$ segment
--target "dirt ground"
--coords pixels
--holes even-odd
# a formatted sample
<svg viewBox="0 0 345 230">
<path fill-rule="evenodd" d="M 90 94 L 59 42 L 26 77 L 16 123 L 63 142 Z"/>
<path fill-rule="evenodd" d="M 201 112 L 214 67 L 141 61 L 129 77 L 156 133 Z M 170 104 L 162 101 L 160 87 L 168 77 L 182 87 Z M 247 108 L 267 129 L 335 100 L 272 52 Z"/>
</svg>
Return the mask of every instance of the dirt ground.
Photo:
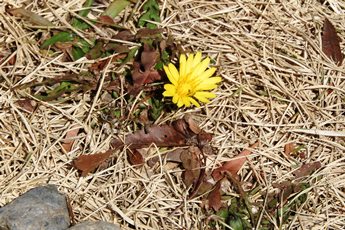
<svg viewBox="0 0 345 230">
<path fill-rule="evenodd" d="M 259 187 L 258 195 L 251 198 L 252 203 L 260 202 L 265 203 L 265 194 L 275 191 L 274 184 L 295 179 L 294 171 L 303 165 L 312 162 L 321 162 L 321 168 L 301 179 L 310 186 L 294 195 L 294 200 L 306 193 L 306 199 L 281 226 L 273 217 L 271 221 L 275 229 L 345 229 L 345 131 L 345 76 L 344 65 L 338 66 L 323 53 L 321 39 L 324 19 L 328 17 L 342 40 L 339 46 L 344 47 L 345 33 L 345 2 L 341 0 L 308 0 L 264 1 L 250 0 L 190 1 L 160 0 L 161 22 L 160 26 L 188 51 L 201 51 L 212 58 L 223 80 L 216 92 L 217 97 L 200 108 L 182 108 L 165 114 L 157 120 L 157 124 L 168 122 L 188 114 L 193 116 L 203 129 L 214 134 L 211 144 L 216 154 L 207 157 L 206 171 L 211 171 L 257 141 L 259 145 L 248 158 L 247 162 L 239 172 L 240 180 L 245 190 Z M 60 99 L 47 102 L 36 100 L 38 107 L 31 113 L 26 112 L 15 102 L 26 97 L 33 98 L 28 90 L 12 90 L 15 86 L 35 80 L 56 77 L 68 72 L 80 73 L 95 61 L 84 58 L 74 62 L 63 60 L 63 53 L 50 57 L 40 51 L 40 45 L 36 39 L 43 33 L 47 33 L 45 29 L 31 27 L 29 22 L 5 12 L 5 6 L 9 4 L 14 7 L 24 6 L 47 19 L 56 25 L 66 26 L 68 16 L 82 7 L 83 0 L 32 1 L 16 0 L 0 1 L 0 53 L 9 60 L 15 56 L 15 62 L 1 61 L 0 69 L 0 206 L 4 205 L 31 188 L 44 184 L 54 184 L 70 198 L 76 220 L 103 220 L 120 224 L 123 229 L 207 229 L 206 221 L 213 217 L 203 210 L 200 198 L 187 199 L 188 193 L 181 179 L 182 169 L 173 164 L 161 164 L 154 169 L 147 166 L 136 168 L 129 164 L 124 151 L 118 151 L 112 165 L 82 177 L 71 165 L 73 159 L 82 154 L 91 154 L 108 150 L 111 139 L 133 131 L 128 128 L 114 130 L 108 122 L 99 122 L 106 96 L 101 91 L 71 94 L 68 99 Z M 63 139 L 71 128 L 81 128 L 70 153 L 62 152 Z M 135 33 L 137 29 L 132 21 L 122 21 L 129 15 L 142 7 L 141 3 L 131 5 L 116 19 Z M 231 202 L 227 197 L 238 197 L 238 193 L 229 184 L 224 190 L 223 206 Z M 289 156 L 283 151 L 291 142 L 300 149 Z M 103 71 L 102 76 L 114 71 L 120 76 L 125 67 L 114 70 L 110 64 Z M 92 14 L 100 13 L 108 3 L 99 0 Z M 155 148 L 151 156 L 160 155 L 162 150 Z M 172 213 L 181 203 L 183 207 Z M 111 123 L 116 127 L 116 120 Z"/>
</svg>

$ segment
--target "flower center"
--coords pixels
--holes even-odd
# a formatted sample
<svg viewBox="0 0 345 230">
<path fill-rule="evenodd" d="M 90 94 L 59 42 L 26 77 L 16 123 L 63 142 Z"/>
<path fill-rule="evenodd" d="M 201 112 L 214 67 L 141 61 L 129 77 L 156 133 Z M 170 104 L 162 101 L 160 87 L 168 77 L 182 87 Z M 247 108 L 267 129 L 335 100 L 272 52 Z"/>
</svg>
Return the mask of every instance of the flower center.
<svg viewBox="0 0 345 230">
<path fill-rule="evenodd" d="M 180 84 L 179 84 L 177 88 L 177 94 L 180 96 L 190 96 L 194 93 L 191 91 L 193 91 L 191 86 L 188 82 L 184 82 Z"/>
</svg>

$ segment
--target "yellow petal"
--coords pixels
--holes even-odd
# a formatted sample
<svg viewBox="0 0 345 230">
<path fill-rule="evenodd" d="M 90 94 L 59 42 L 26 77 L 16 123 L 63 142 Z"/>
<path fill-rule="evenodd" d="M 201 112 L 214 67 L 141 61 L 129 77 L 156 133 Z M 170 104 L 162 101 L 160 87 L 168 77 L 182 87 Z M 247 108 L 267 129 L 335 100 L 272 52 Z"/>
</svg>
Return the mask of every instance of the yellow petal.
<svg viewBox="0 0 345 230">
<path fill-rule="evenodd" d="M 200 105 L 194 98 L 190 97 L 189 98 L 190 102 L 197 107 L 200 107 Z"/>
<path fill-rule="evenodd" d="M 186 62 L 186 70 L 185 74 L 187 75 L 193 70 L 192 68 L 192 64 L 194 59 L 194 55 L 193 54 L 189 54 L 189 55 Z"/>
<path fill-rule="evenodd" d="M 169 80 L 173 85 L 177 85 L 177 80 L 170 71 L 171 70 L 167 67 L 169 66 L 163 66 L 165 72 Z"/>
<path fill-rule="evenodd" d="M 195 68 L 201 61 L 202 56 L 201 52 L 197 52 L 191 65 L 191 68 Z"/>
<path fill-rule="evenodd" d="M 179 98 L 177 105 L 179 108 L 183 106 L 184 103 L 183 102 L 182 98 Z"/>
<path fill-rule="evenodd" d="M 212 90 L 218 87 L 217 86 L 216 84 L 206 84 L 204 85 L 199 85 L 194 89 L 197 91 L 205 91 Z"/>
<path fill-rule="evenodd" d="M 168 67 L 170 71 L 170 72 L 175 80 L 178 81 L 179 77 L 179 73 L 177 69 L 174 65 L 170 63 L 168 66 Z"/>
<path fill-rule="evenodd" d="M 215 97 L 215 94 L 208 92 L 199 92 L 195 93 L 194 97 L 200 101 L 204 103 L 208 103 L 210 101 L 206 98 L 211 98 Z"/>
<path fill-rule="evenodd" d="M 186 107 L 190 107 L 191 104 L 189 98 L 191 97 L 182 97 L 183 102 Z"/>
<path fill-rule="evenodd" d="M 179 99 L 179 96 L 176 94 L 174 95 L 172 100 L 174 104 L 178 104 L 177 103 Z"/>
<path fill-rule="evenodd" d="M 216 69 L 215 67 L 212 67 L 208 69 L 204 72 L 199 75 L 200 80 L 203 80 L 209 78 L 215 73 Z M 221 77 L 220 80 L 221 82 Z"/>
<path fill-rule="evenodd" d="M 221 77 L 210 77 L 212 78 L 203 79 L 195 88 L 195 90 L 199 91 L 200 90 L 210 90 L 216 88 L 217 86 L 216 84 L 222 81 Z"/>
<path fill-rule="evenodd" d="M 208 66 L 210 62 L 210 59 L 208 58 L 206 58 L 196 66 L 192 74 L 192 76 L 197 77 L 205 71 Z"/>
<path fill-rule="evenodd" d="M 180 57 L 180 76 L 183 77 L 186 75 L 186 61 L 187 63 L 186 59 L 186 56 L 183 54 L 181 54 Z"/>
<path fill-rule="evenodd" d="M 164 89 L 167 91 L 163 92 L 163 96 L 167 97 L 171 97 L 175 95 L 176 93 L 176 87 L 174 85 L 170 84 L 165 84 L 164 87 Z"/>
</svg>

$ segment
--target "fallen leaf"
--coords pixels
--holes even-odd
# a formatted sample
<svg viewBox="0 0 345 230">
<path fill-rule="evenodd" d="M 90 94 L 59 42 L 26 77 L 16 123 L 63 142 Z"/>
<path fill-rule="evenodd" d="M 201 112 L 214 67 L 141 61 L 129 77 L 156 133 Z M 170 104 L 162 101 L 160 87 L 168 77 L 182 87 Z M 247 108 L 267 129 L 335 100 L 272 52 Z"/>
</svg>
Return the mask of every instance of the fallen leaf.
<svg viewBox="0 0 345 230">
<path fill-rule="evenodd" d="M 199 134 L 201 131 L 201 130 L 198 124 L 193 120 L 191 116 L 187 115 L 183 117 L 185 118 L 184 119 L 188 125 L 189 129 L 193 131 L 195 134 Z"/>
<path fill-rule="evenodd" d="M 178 146 L 182 146 L 186 144 L 185 137 L 180 133 L 175 130 L 172 126 L 168 125 L 163 125 L 159 126 L 155 125 L 150 127 L 137 131 L 132 134 L 128 134 L 125 138 L 124 142 L 118 139 L 114 139 L 111 144 L 113 148 L 121 147 L 124 145 L 128 145 L 132 149 L 137 149 L 144 148 L 148 147 L 153 144 L 153 143 L 159 147 Z"/>
<path fill-rule="evenodd" d="M 154 69 L 155 64 L 156 64 L 159 58 L 159 52 L 156 50 L 152 48 L 147 44 L 144 44 L 144 47 L 140 57 L 140 61 L 135 61 L 133 64 L 133 68 L 132 75 L 133 85 L 131 89 L 130 88 L 130 93 L 134 95 L 138 93 L 143 87 L 144 85 L 161 79 L 161 77 L 158 71 Z"/>
<path fill-rule="evenodd" d="M 216 169 L 212 172 L 212 177 L 216 180 L 218 181 L 219 180 L 223 177 L 222 174 L 223 172 L 227 171 L 231 173 L 234 177 L 236 177 L 238 172 L 246 161 L 247 160 L 247 156 L 251 154 L 252 152 L 251 148 L 252 149 L 258 146 L 259 144 L 259 142 L 257 142 L 249 147 L 250 149 L 245 149 L 239 154 L 235 157 L 235 159 L 230 160 L 225 163 L 220 167 Z"/>
<path fill-rule="evenodd" d="M 200 174 L 201 163 L 201 159 L 199 157 L 201 153 L 198 147 L 190 147 L 189 149 L 182 152 L 180 156 L 181 161 L 182 165 L 185 170 L 182 175 L 183 180 L 186 186 L 188 187 L 192 186 L 194 187 L 196 183 L 199 178 Z"/>
<path fill-rule="evenodd" d="M 341 40 L 337 34 L 336 30 L 335 28 L 327 18 L 326 17 L 323 25 L 322 44 L 322 50 L 326 55 L 328 57 L 334 61 L 337 65 L 341 65 L 341 64 L 343 60 L 343 55 L 340 48 L 340 42 Z"/>
<path fill-rule="evenodd" d="M 145 163 L 144 159 L 142 155 L 138 150 L 134 149 L 135 150 L 131 150 L 127 152 L 128 159 L 131 164 L 132 165 L 137 166 L 141 166 Z"/>
<path fill-rule="evenodd" d="M 8 9 L 8 13 L 12 14 L 11 15 L 24 17 L 32 23 L 36 25 L 43 26 L 53 26 L 55 25 L 48 20 L 33 12 L 25 9 L 21 7 L 21 8 Z"/>
<path fill-rule="evenodd" d="M 133 41 L 135 40 L 135 36 L 128 30 L 124 30 L 119 32 L 115 35 L 114 35 L 113 39 L 121 40 L 126 41 Z"/>
<path fill-rule="evenodd" d="M 33 100 L 26 98 L 27 99 L 23 99 L 16 101 L 16 104 L 22 109 L 29 113 L 31 113 L 35 110 L 37 106 L 37 102 L 34 100 Z"/>
<path fill-rule="evenodd" d="M 217 211 L 221 208 L 222 205 L 221 200 L 221 195 L 220 191 L 221 185 L 221 181 L 218 181 L 214 187 L 214 188 L 209 194 L 207 198 L 208 200 L 209 207 L 213 208 L 216 212 Z"/>
<path fill-rule="evenodd" d="M 129 146 L 130 149 L 136 149 L 145 148 L 150 146 L 154 144 L 159 147 L 170 147 L 185 146 L 189 145 L 193 142 L 193 138 L 197 136 L 189 129 L 187 124 L 184 119 L 178 119 L 171 124 L 157 125 L 150 126 L 143 129 L 127 135 L 123 141 L 117 138 L 113 139 L 111 143 L 112 148 L 117 148 L 125 146 L 123 145 Z M 194 142 L 196 144 L 196 137 Z"/>
<path fill-rule="evenodd" d="M 63 141 L 62 147 L 67 153 L 71 151 L 73 145 L 75 140 L 75 136 L 76 138 L 80 129 L 79 127 L 75 127 L 77 128 L 73 128 L 68 131 L 67 132 L 64 140 Z"/>
<path fill-rule="evenodd" d="M 137 39 L 146 38 L 155 38 L 160 36 L 163 31 L 164 30 L 160 28 L 158 29 L 143 28 L 141 29 L 137 32 L 136 37 Z"/>
<path fill-rule="evenodd" d="M 315 161 L 317 162 L 311 162 L 303 165 L 298 169 L 292 172 L 295 176 L 296 179 L 299 178 L 310 175 L 313 172 L 321 167 L 321 162 L 319 161 Z"/>
<path fill-rule="evenodd" d="M 295 145 L 292 141 L 291 143 L 287 143 L 284 147 L 284 152 L 287 157 L 290 157 L 291 153 L 293 152 L 295 148 Z"/>
<path fill-rule="evenodd" d="M 89 173 L 93 171 L 99 166 L 106 160 L 110 157 L 114 150 L 109 150 L 103 153 L 100 153 L 88 155 L 81 155 L 72 161 L 75 168 L 81 171 L 81 176 L 85 176 Z"/>
<path fill-rule="evenodd" d="M 105 15 L 101 15 L 100 17 L 99 15 L 98 21 L 100 24 L 109 25 L 114 25 L 115 23 L 113 19 L 114 18 L 109 17 L 111 16 Z"/>
</svg>

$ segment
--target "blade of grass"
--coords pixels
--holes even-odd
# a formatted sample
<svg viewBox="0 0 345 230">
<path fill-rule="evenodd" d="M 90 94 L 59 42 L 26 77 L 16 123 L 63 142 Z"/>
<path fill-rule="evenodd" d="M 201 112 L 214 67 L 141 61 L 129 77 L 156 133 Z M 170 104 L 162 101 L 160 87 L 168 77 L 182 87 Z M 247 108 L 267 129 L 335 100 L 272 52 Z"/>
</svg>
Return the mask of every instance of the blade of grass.
<svg viewBox="0 0 345 230">
<path fill-rule="evenodd" d="M 53 45 L 57 42 L 70 42 L 74 40 L 74 34 L 69 32 L 63 31 L 58 33 L 52 37 L 44 41 L 42 45 L 41 44 L 41 49 L 43 49 L 47 48 L 52 45 Z"/>
<path fill-rule="evenodd" d="M 90 27 L 90 25 L 82 20 L 83 19 L 75 18 L 75 16 L 72 20 L 72 26 L 77 29 L 84 30 Z M 94 2 L 94 0 L 86 0 L 86 1 L 83 5 L 84 10 L 79 11 L 78 15 L 82 17 L 86 17 L 90 11 L 91 9 L 91 7 Z"/>
</svg>

